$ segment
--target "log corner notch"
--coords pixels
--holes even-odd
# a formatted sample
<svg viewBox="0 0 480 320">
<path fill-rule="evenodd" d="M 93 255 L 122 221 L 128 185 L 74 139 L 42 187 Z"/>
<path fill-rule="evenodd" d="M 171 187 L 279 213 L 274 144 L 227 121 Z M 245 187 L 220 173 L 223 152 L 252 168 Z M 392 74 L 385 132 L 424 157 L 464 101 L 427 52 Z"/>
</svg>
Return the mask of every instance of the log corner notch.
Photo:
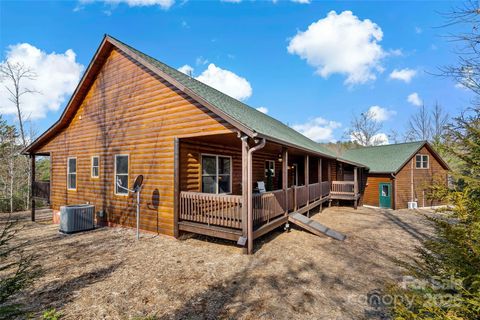
<svg viewBox="0 0 480 320">
<path fill-rule="evenodd" d="M 31 163 L 31 184 L 30 188 L 31 204 L 31 221 L 34 222 L 35 220 L 35 205 L 36 207 L 35 198 L 35 190 L 34 192 L 35 184 L 35 171 L 36 159 L 35 154 L 31 153 L 30 155 Z"/>
</svg>

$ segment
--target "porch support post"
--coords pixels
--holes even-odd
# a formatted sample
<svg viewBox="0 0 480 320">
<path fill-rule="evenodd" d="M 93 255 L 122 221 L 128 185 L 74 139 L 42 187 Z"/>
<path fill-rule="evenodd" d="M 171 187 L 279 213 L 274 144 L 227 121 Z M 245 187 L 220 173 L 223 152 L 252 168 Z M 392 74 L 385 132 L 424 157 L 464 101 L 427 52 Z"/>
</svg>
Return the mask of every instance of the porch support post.
<svg viewBox="0 0 480 320">
<path fill-rule="evenodd" d="M 305 163 L 304 166 L 304 173 L 305 179 L 304 177 L 306 190 L 307 196 L 307 203 L 306 205 L 308 208 L 310 200 L 309 183 L 309 155 L 306 155 L 304 158 Z M 309 211 L 310 213 L 309 209 L 307 212 L 307 216 L 310 216 Z"/>
<path fill-rule="evenodd" d="M 357 209 L 357 203 L 358 185 L 358 168 L 356 167 L 354 167 L 354 198 L 355 196 L 354 204 L 354 208 Z"/>
<path fill-rule="evenodd" d="M 34 190 L 35 186 L 35 154 L 30 154 L 31 160 L 31 191 L 30 189 L 31 195 L 31 221 L 35 221 L 35 194 Z"/>
<path fill-rule="evenodd" d="M 331 180 L 332 182 L 331 175 L 331 170 L 332 162 L 330 159 L 328 162 L 328 168 L 327 166 L 328 172 L 328 178 L 329 184 L 331 187 Z"/>
<path fill-rule="evenodd" d="M 285 202 L 285 215 L 287 215 L 289 206 L 288 201 L 288 152 L 287 148 L 284 147 L 282 151 L 282 160 L 283 158 L 282 167 L 282 187 L 284 192 Z"/>
<path fill-rule="evenodd" d="M 179 140 L 176 136 L 174 139 L 174 237 L 178 239 L 179 233 L 179 229 L 178 225 L 179 221 L 179 214 L 180 180 L 180 147 Z"/>
<path fill-rule="evenodd" d="M 248 219 L 247 230 L 247 251 L 249 255 L 253 253 L 253 194 L 253 179 L 252 175 L 253 153 L 258 150 L 263 148 L 267 141 L 263 138 L 260 143 L 256 145 L 248 150 L 247 159 L 248 166 L 247 171 L 248 169 L 247 190 L 247 215 Z"/>
<path fill-rule="evenodd" d="M 242 145 L 241 143 L 242 153 L 242 209 L 241 213 L 242 221 L 242 237 L 247 240 L 248 232 L 248 191 L 248 148 L 249 148 L 247 140 L 248 136 L 241 137 Z"/>
</svg>

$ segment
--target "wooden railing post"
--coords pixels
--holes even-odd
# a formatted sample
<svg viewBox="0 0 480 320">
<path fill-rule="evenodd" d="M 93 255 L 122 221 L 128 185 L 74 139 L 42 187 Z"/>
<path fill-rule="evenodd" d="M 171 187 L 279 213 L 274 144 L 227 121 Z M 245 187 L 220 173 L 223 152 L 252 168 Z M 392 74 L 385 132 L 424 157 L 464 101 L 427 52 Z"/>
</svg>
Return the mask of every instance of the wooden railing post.
<svg viewBox="0 0 480 320">
<path fill-rule="evenodd" d="M 285 199 L 284 203 L 285 207 L 285 215 L 289 214 L 288 213 L 288 152 L 287 148 L 283 148 L 282 156 L 283 160 L 282 165 L 282 187 L 285 194 Z"/>
</svg>

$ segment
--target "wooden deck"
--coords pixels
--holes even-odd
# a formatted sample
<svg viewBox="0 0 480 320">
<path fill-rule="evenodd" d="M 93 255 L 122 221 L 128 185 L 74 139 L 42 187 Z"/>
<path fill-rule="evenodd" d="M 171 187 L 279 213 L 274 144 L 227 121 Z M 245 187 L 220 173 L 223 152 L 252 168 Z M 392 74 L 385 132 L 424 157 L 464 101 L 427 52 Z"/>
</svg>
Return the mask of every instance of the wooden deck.
<svg viewBox="0 0 480 320">
<path fill-rule="evenodd" d="M 288 214 L 292 212 L 303 214 L 320 205 L 333 199 L 356 200 L 359 195 L 354 194 L 353 182 L 347 181 L 332 181 L 332 191 L 328 180 L 323 182 L 311 184 L 307 186 L 294 186 L 285 190 L 277 190 L 269 192 L 253 194 L 253 239 L 257 238 L 284 224 L 288 221 Z M 179 230 L 237 241 L 242 235 L 242 213 L 243 201 L 242 196 L 224 194 L 220 195 L 181 191 L 179 205 Z"/>
</svg>

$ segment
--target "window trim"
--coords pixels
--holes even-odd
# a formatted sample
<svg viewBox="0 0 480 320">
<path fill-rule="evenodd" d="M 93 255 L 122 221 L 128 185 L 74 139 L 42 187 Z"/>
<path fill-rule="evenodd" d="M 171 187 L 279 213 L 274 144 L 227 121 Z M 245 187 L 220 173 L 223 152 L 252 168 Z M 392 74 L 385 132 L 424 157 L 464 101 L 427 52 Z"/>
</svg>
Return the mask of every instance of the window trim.
<svg viewBox="0 0 480 320">
<path fill-rule="evenodd" d="M 128 197 L 129 193 L 128 191 L 125 193 L 117 193 L 117 186 L 116 182 L 117 174 L 117 168 L 116 161 L 117 157 L 124 156 L 128 157 L 127 158 L 128 166 L 127 180 L 127 184 L 126 188 L 129 188 L 128 182 L 129 184 L 130 166 L 130 155 L 128 154 L 115 154 L 114 157 L 114 175 L 113 180 L 114 194 L 115 196 Z M 122 175 L 126 175 L 124 174 L 119 174 Z"/>
<path fill-rule="evenodd" d="M 429 169 L 430 167 L 430 162 L 429 155 L 427 154 L 416 154 L 415 157 L 415 169 L 421 169 L 419 170 L 425 169 Z M 417 157 L 420 156 L 422 157 L 421 162 L 422 166 L 420 167 L 417 166 Z M 423 167 L 423 157 L 426 157 L 427 161 L 426 159 L 427 164 L 426 167 Z"/>
<path fill-rule="evenodd" d="M 66 171 L 67 179 L 67 190 L 70 191 L 76 191 L 77 189 L 77 185 L 78 181 L 77 177 L 78 161 L 77 157 L 67 157 L 67 173 Z M 75 171 L 74 176 L 75 174 L 75 188 L 70 188 L 69 181 L 69 177 L 71 173 L 69 171 L 70 166 L 69 164 L 71 159 L 75 159 Z"/>
<path fill-rule="evenodd" d="M 273 163 L 273 173 L 271 177 L 275 177 L 275 160 L 265 160 L 265 164 L 268 163 Z M 271 170 L 269 169 L 265 169 L 265 171 L 264 176 L 267 177 L 268 177 L 267 172 L 267 170 Z"/>
<path fill-rule="evenodd" d="M 100 175 L 100 156 L 98 155 L 93 155 L 95 156 L 91 156 L 91 169 L 90 167 L 91 174 L 91 178 L 96 179 L 98 179 Z M 93 162 L 94 158 L 96 158 L 98 159 L 97 170 L 98 168 L 97 173 L 99 175 L 95 176 L 93 174 L 93 170 L 94 166 Z"/>
<path fill-rule="evenodd" d="M 203 171 L 203 157 L 206 156 L 215 157 L 216 159 L 216 172 L 215 176 L 216 180 L 216 192 L 211 194 L 227 195 L 233 193 L 233 163 L 232 156 L 225 155 L 219 154 L 201 153 L 200 162 L 200 189 L 202 193 L 206 193 L 204 192 L 203 191 L 202 185 Z M 218 175 L 219 163 L 218 159 L 219 157 L 228 158 L 230 159 L 230 170 L 229 174 L 230 178 L 230 192 L 224 193 L 219 193 L 218 190 L 219 192 Z"/>
</svg>

